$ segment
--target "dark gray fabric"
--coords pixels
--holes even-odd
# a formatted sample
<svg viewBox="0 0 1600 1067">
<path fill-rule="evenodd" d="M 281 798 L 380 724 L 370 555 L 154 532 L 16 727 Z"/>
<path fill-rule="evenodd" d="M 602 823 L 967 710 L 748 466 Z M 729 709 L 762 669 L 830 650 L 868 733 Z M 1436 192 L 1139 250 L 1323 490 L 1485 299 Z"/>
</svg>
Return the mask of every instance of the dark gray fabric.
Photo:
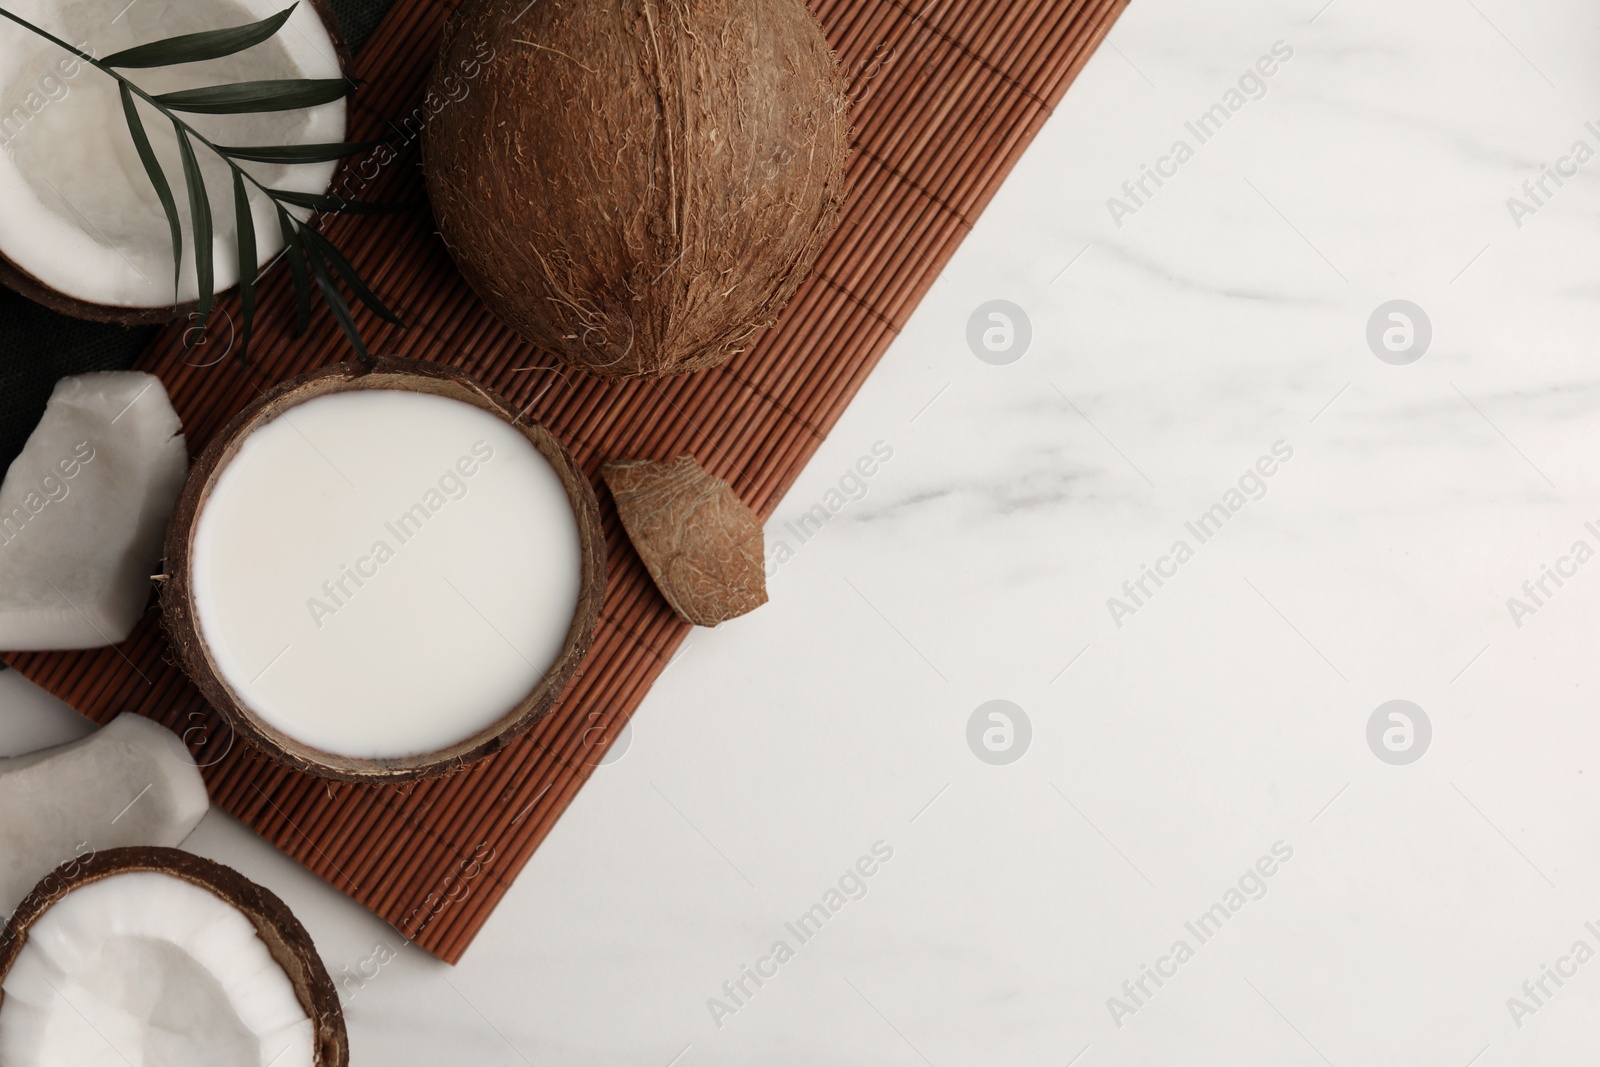
<svg viewBox="0 0 1600 1067">
<path fill-rule="evenodd" d="M 358 52 L 392 4 L 394 0 L 331 0 L 331 4 L 352 53 Z"/>
<path fill-rule="evenodd" d="M 61 377 L 87 371 L 128 368 L 155 333 L 155 327 L 127 328 L 86 322 L 55 314 L 0 286 L 0 472 L 8 468 L 38 421 L 54 384 Z M 351 50 L 359 50 L 393 0 L 330 0 Z"/>
</svg>

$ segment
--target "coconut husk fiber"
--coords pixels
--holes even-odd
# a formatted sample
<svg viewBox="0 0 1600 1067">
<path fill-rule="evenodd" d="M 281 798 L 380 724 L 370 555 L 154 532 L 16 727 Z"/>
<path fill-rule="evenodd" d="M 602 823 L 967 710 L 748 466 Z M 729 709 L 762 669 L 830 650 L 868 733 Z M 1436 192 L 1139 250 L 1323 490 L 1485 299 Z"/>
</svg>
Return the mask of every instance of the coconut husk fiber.
<svg viewBox="0 0 1600 1067">
<path fill-rule="evenodd" d="M 844 204 L 849 128 L 847 87 L 815 18 L 800 0 L 572 0 L 528 5 L 526 0 L 467 0 L 448 26 L 432 85 L 441 96 L 462 65 L 491 52 L 479 88 L 429 126 L 424 136 L 425 173 L 442 237 L 484 304 L 526 340 L 587 371 L 612 379 L 677 374 L 716 366 L 742 351 L 773 322 L 810 271 Z"/>
<path fill-rule="evenodd" d="M 724 366 L 692 376 L 610 383 L 578 373 L 524 342 L 490 315 L 454 266 L 426 211 L 334 220 L 327 231 L 410 328 L 389 327 L 363 307 L 354 313 L 372 351 L 455 365 L 559 436 L 592 482 L 607 459 L 694 456 L 768 519 L 996 191 L 1002 180 L 1124 7 L 1125 0 L 945 0 L 907 5 L 885 0 L 816 0 L 813 6 L 848 81 L 855 134 L 849 168 L 851 192 L 837 228 L 777 325 Z M 282 768 L 233 736 L 173 663 L 154 612 L 117 649 L 8 656 L 13 665 L 99 723 L 131 709 L 176 728 L 196 753 L 215 801 L 287 853 L 445 960 L 457 960 L 590 775 L 691 627 L 674 613 L 631 547 L 608 493 L 599 502 L 610 567 L 607 595 L 590 653 L 558 706 L 506 749 L 449 778 L 397 786 L 333 784 Z M 352 101 L 352 137 L 396 142 L 334 183 L 341 194 L 419 203 L 424 197 L 415 133 L 451 101 L 425 94 L 449 2 L 400 0 L 357 59 L 361 88 Z M 138 365 L 162 377 L 196 452 L 262 392 L 298 374 L 350 358 L 336 323 L 319 307 L 307 335 L 296 340 L 291 280 L 276 268 L 263 277 L 250 367 L 184 351 L 180 326 L 163 332 Z M 908 415 L 929 397 L 907 397 Z M 218 305 L 237 322 L 237 302 Z"/>
</svg>

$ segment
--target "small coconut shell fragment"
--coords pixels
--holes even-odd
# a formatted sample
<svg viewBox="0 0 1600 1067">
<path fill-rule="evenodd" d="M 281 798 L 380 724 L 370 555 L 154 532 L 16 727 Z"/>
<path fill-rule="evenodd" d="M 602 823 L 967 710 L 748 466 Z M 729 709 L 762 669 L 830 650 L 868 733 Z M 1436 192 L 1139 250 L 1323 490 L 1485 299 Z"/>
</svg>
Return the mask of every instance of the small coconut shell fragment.
<svg viewBox="0 0 1600 1067">
<path fill-rule="evenodd" d="M 688 454 L 668 463 L 644 460 L 614 461 L 603 466 L 602 475 L 614 496 L 625 530 L 669 604 L 685 621 L 708 627 L 745 614 L 766 602 L 763 531 L 759 518 L 737 495 L 727 482 L 708 473 Z"/>
</svg>

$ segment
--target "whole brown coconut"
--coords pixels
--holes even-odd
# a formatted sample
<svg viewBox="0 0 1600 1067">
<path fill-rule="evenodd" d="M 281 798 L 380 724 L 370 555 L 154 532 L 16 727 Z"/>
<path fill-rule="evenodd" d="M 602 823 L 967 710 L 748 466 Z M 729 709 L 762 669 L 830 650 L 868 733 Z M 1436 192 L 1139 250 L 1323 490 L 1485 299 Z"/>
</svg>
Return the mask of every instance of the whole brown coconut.
<svg viewBox="0 0 1600 1067">
<path fill-rule="evenodd" d="M 845 83 L 816 19 L 798 0 L 520 0 L 468 0 L 450 20 L 433 78 L 433 91 L 454 100 L 431 121 L 424 135 L 424 163 L 440 232 L 469 282 L 491 310 L 523 338 L 605 378 L 651 377 L 707 369 L 746 349 L 777 317 L 812 267 L 841 214 L 850 128 Z"/>
</svg>

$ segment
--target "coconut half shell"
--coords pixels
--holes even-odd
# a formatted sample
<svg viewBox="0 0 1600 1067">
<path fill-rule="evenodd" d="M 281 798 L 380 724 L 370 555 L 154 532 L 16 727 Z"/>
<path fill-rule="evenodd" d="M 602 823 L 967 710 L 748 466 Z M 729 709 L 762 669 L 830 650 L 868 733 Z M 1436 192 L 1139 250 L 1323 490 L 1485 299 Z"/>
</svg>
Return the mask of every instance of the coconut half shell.
<svg viewBox="0 0 1600 1067">
<path fill-rule="evenodd" d="M 168 533 L 161 598 L 164 626 L 181 667 L 219 713 L 248 742 L 290 767 L 316 776 L 352 782 L 391 783 L 447 775 L 504 748 L 553 708 L 589 649 L 606 591 L 606 553 L 596 497 L 589 481 L 567 448 L 543 426 L 518 416 L 510 406 L 463 372 L 430 362 L 380 357 L 370 367 L 354 362 L 330 366 L 284 383 L 259 397 L 212 440 L 192 468 Z M 199 517 L 213 484 L 253 430 L 296 405 L 333 392 L 376 389 L 413 391 L 451 398 L 492 413 L 522 433 L 552 467 L 564 487 L 578 525 L 582 575 L 577 608 L 561 652 L 534 689 L 504 716 L 487 728 L 445 749 L 413 757 L 374 759 L 330 753 L 301 742 L 260 719 L 227 681 L 208 647 L 197 620 L 191 565 Z"/>
<path fill-rule="evenodd" d="M 20 262 L 27 254 L 6 252 L 7 237 L 0 231 L 0 284 L 52 310 L 76 318 L 128 326 L 157 324 L 183 318 L 198 310 L 198 299 L 173 301 L 170 237 L 162 210 L 112 212 L 114 220 L 77 186 L 53 189 L 39 185 L 64 202 L 58 213 L 83 229 L 87 249 L 115 252 L 126 264 L 148 278 L 160 298 L 142 303 L 91 299 L 44 280 Z M 37 138 L 36 152 L 50 155 L 54 138 L 77 143 L 105 133 L 67 129 L 65 115 L 85 113 L 84 100 L 98 100 L 111 141 L 94 145 L 94 156 L 117 163 L 117 177 L 147 191 L 150 184 L 136 156 L 111 77 L 40 40 L 45 62 L 26 62 L 14 74 L 0 55 L 0 142 L 23 187 L 31 187 L 20 145 Z M 235 57 L 184 66 L 124 71 L 140 87 L 156 93 L 189 86 L 240 80 L 336 75 L 352 79 L 352 58 L 328 0 L 301 0 L 301 12 L 272 39 Z M 278 0 L 239 0 L 195 6 L 176 0 L 162 0 L 176 10 L 174 30 L 151 3 L 129 14 L 124 0 L 89 0 L 69 5 L 12 1 L 17 12 L 102 56 L 129 45 L 200 30 L 242 24 L 272 15 L 286 5 Z M 146 131 L 154 143 L 183 218 L 185 282 L 193 293 L 193 248 L 184 182 L 169 124 L 156 110 L 141 105 Z M 279 167 L 246 163 L 246 168 L 285 189 L 320 193 L 332 185 L 339 171 L 331 164 Z M 251 126 L 232 137 L 226 131 L 245 117 L 183 115 L 184 120 L 222 144 L 259 144 L 264 134 Z M 232 186 L 212 173 L 207 181 L 216 238 L 228 238 L 234 225 Z M 303 52 L 301 59 L 315 65 L 315 73 L 263 69 L 257 50 L 274 47 L 281 37 L 284 48 Z M 264 221 L 264 194 L 252 193 L 258 211 L 256 244 L 262 267 L 277 257 L 282 246 L 277 226 Z M 135 230 L 161 247 L 164 267 L 140 269 L 120 248 Z M 231 239 L 214 256 L 218 279 L 232 279 L 237 272 Z M 345 122 L 336 130 L 321 122 L 309 141 L 344 141 Z M 13 238 L 29 255 L 59 243 L 18 236 Z M 68 271 L 83 271 L 86 258 L 61 245 Z M 27 30 L 6 21 L 0 31 L 20 39 L 37 40 Z M 63 160 L 74 160 L 83 149 L 64 143 L 53 151 Z M 78 166 L 85 174 L 112 173 L 106 166 Z M 210 167 L 209 149 L 196 146 L 203 167 Z M 326 35 L 326 44 L 312 40 L 318 22 Z M 251 64 L 236 75 L 228 71 L 240 59 Z M 27 210 L 48 211 L 43 198 Z M 78 72 L 67 77 L 59 63 L 67 63 Z M 12 203 L 5 210 L 14 215 L 26 209 Z M 231 280 L 219 285 L 218 295 L 233 288 Z M 324 109 L 345 111 L 342 100 Z"/>
<path fill-rule="evenodd" d="M 70 861 L 46 876 L 16 910 L 0 935 L 0 984 L 6 978 L 26 944 L 31 927 L 55 903 L 75 889 L 117 875 L 140 872 L 164 873 L 210 892 L 248 917 L 270 954 L 286 974 L 314 1028 L 314 1047 L 317 1067 L 347 1067 L 349 1060 L 348 1037 L 337 992 L 308 932 L 282 900 L 268 890 L 226 866 L 178 849 L 140 846 L 105 850 L 82 860 Z M 0 1014 L 5 1008 L 5 992 L 0 988 Z"/>
<path fill-rule="evenodd" d="M 450 20 L 433 78 L 433 92 L 453 100 L 424 130 L 424 168 L 441 235 L 469 282 L 491 311 L 526 340 L 597 376 L 619 379 L 677 374 L 714 367 L 749 347 L 776 319 L 812 269 L 846 202 L 850 125 L 847 86 L 815 16 L 800 0 L 544 0 L 467 0 Z M 482 65 L 475 81 L 461 75 Z"/>
</svg>

